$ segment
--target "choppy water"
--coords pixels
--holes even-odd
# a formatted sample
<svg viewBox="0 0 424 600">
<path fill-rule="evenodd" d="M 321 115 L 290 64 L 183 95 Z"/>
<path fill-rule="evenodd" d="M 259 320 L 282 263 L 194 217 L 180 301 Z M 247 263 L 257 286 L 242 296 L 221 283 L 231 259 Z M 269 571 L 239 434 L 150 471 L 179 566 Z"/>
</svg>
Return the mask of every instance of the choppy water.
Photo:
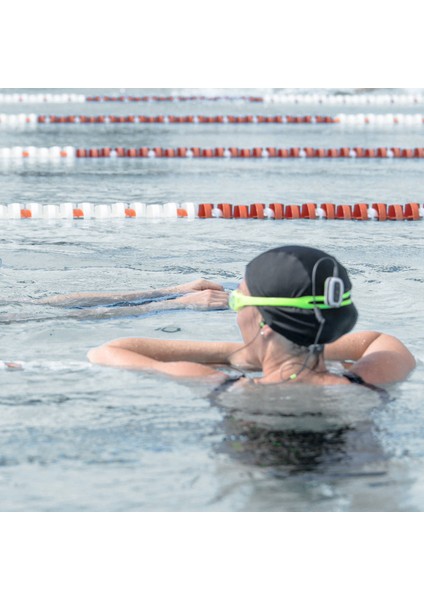
<svg viewBox="0 0 424 600">
<path fill-rule="evenodd" d="M 10 321 L 0 324 L 0 360 L 24 360 L 25 371 L 0 371 L 0 510 L 147 510 L 246 511 L 423 510 L 424 502 L 423 320 L 423 224 L 399 223 L 199 221 L 149 222 L 116 220 L 100 222 L 2 222 L 0 226 L 0 319 Z M 355 386 L 320 390 L 299 386 L 232 392 L 211 400 L 209 387 L 201 382 L 174 381 L 161 376 L 113 370 L 89 365 L 84 357 L 88 349 L 111 338 L 132 335 L 185 339 L 240 339 L 234 317 L 229 311 L 213 312 L 176 311 L 144 318 L 78 322 L 67 319 L 65 309 L 31 306 L 18 300 L 72 291 L 146 289 L 184 282 L 202 276 L 229 283 L 241 279 L 246 262 L 266 248 L 287 243 L 309 243 L 335 254 L 351 271 L 360 318 L 358 328 L 383 330 L 402 338 L 419 360 L 418 367 L 406 382 L 390 387 L 391 402 L 383 403 L 372 393 Z M 95 161 L 70 164 L 31 164 L 19 162 L 0 163 L 0 202 L 123 201 L 270 201 L 275 200 L 349 202 L 360 200 L 422 200 L 422 174 L 424 164 L 419 161 L 266 161 Z M 419 129 L 378 131 L 293 125 L 289 130 L 265 126 L 150 127 L 142 130 L 129 127 L 101 128 L 95 125 L 82 128 L 64 126 L 31 133 L 33 145 L 183 145 L 226 146 L 236 139 L 238 146 L 284 145 L 349 146 L 421 146 Z M 184 106 L 184 113 L 234 114 L 236 108 L 215 105 Z M 27 132 L 0 132 L 0 146 L 29 145 Z M 103 112 L 106 106 L 60 106 L 54 113 Z M 148 105 L 149 112 L 173 114 L 177 107 Z M 236 107 L 239 113 L 265 112 L 265 106 Z M 107 112 L 136 112 L 133 106 L 114 107 Z M 46 107 L 30 107 L 30 112 L 46 112 Z M 173 334 L 162 330 L 167 326 L 181 329 Z M 273 105 L 267 112 L 281 112 Z"/>
</svg>

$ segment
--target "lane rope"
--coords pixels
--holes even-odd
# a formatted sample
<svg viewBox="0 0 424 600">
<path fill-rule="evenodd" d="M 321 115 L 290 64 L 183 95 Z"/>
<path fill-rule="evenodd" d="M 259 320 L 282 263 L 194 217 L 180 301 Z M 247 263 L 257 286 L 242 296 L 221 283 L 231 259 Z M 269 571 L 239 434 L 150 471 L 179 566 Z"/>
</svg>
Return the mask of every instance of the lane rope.
<svg viewBox="0 0 424 600">
<path fill-rule="evenodd" d="M 13 128 L 18 127 L 57 124 L 162 124 L 320 124 L 369 125 L 384 126 L 389 125 L 422 126 L 424 122 L 424 114 L 394 114 L 390 113 L 384 114 L 350 114 L 342 113 L 335 116 L 319 115 L 218 115 L 211 116 L 205 115 L 158 115 L 154 116 L 144 115 L 38 115 L 33 113 L 29 114 L 12 114 L 0 113 L 0 126 Z"/>
<path fill-rule="evenodd" d="M 95 148 L 77 148 L 73 146 L 55 147 L 16 146 L 12 147 L 0 148 L 0 159 L 33 158 L 41 159 L 108 158 L 411 158 L 424 158 L 424 148 L 407 148 L 391 147 L 365 148 L 361 147 L 325 148 L 300 147 L 282 148 L 269 147 L 245 148 L 230 147 L 226 148 L 202 148 L 196 147 L 188 148 L 184 147 L 174 148 L 150 147 L 135 148 L 113 147 Z"/>
<path fill-rule="evenodd" d="M 23 103 L 82 103 L 86 102 L 107 103 L 116 103 L 157 102 L 165 103 L 174 102 L 234 102 L 296 104 L 362 105 L 387 105 L 394 104 L 411 105 L 424 103 L 424 93 L 370 93 L 350 94 L 300 93 L 296 94 L 278 93 L 259 95 L 208 95 L 186 95 L 172 94 L 164 96 L 158 95 L 88 95 L 72 93 L 15 93 L 0 93 L 0 103 L 8 104 Z"/>
<path fill-rule="evenodd" d="M 30 203 L 12 203 L 0 206 L 0 220 L 69 219 L 138 219 L 171 219 L 184 218 L 190 220 L 216 218 L 228 219 L 287 220 L 306 219 L 366 221 L 370 220 L 385 221 L 416 221 L 424 219 L 424 204 L 410 202 L 405 204 L 363 203 L 337 205 L 329 202 L 319 204 L 308 202 L 302 204 L 262 203 L 235 205 L 228 203 L 204 203 L 198 204 L 190 202 L 181 203 L 147 204 L 142 202 L 101 204 L 87 202 L 77 203 L 44 204 Z"/>
</svg>

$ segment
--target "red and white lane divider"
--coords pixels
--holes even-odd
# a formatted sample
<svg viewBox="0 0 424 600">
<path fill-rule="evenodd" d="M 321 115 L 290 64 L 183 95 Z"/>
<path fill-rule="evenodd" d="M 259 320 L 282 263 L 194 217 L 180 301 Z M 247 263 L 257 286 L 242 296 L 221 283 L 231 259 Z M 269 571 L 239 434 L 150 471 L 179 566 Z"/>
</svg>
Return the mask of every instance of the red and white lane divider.
<svg viewBox="0 0 424 600">
<path fill-rule="evenodd" d="M 264 204 L 236 205 L 225 203 L 213 204 L 207 203 L 197 204 L 189 202 L 185 203 L 146 204 L 141 202 L 126 203 L 98 204 L 84 202 L 79 204 L 67 203 L 47 205 L 36 203 L 13 203 L 0 206 L 0 219 L 101 219 L 124 218 L 159 219 L 179 218 L 196 219 L 218 218 L 229 219 L 272 219 L 276 220 L 311 219 L 344 220 L 377 220 L 381 221 L 400 220 L 416 221 L 424 218 L 424 204 L 411 202 L 406 204 L 366 203 L 359 203 L 352 205 L 338 205 L 331 203 L 304 203 L 299 205 L 276 203 Z"/>
<path fill-rule="evenodd" d="M 160 147 L 150 148 L 146 147 L 138 148 L 109 147 L 99 148 L 76 148 L 72 146 L 37 147 L 32 146 L 24 147 L 16 147 L 0 148 L 0 159 L 11 159 L 30 158 L 54 160 L 64 158 L 70 159 L 79 158 L 218 158 L 348 158 L 424 158 L 424 148 L 403 148 L 395 147 L 389 148 L 383 147 L 375 148 L 351 147 L 337 148 L 315 148 L 307 147 L 277 148 L 273 147 L 241 148 L 234 147 L 226 148 L 200 148 L 196 147 L 164 148 Z"/>
<path fill-rule="evenodd" d="M 217 115 L 213 116 L 201 115 L 158 115 L 154 116 L 144 115 L 38 115 L 33 113 L 29 114 L 12 114 L 0 113 L 0 125 L 15 127 L 28 125 L 49 124 L 133 124 L 141 123 L 146 124 L 252 124 L 260 123 L 275 124 L 331 124 L 338 123 L 338 117 L 326 116 L 308 116 L 276 115 L 272 116 L 266 115 Z"/>
<path fill-rule="evenodd" d="M 392 104 L 411 105 L 424 103 L 424 93 L 414 93 L 346 94 L 307 93 L 289 94 L 278 93 L 261 95 L 219 95 L 215 96 L 195 95 L 183 95 L 173 94 L 164 96 L 154 95 L 135 96 L 131 95 L 100 95 L 90 96 L 72 93 L 18 93 L 0 93 L 0 103 L 8 104 L 21 103 L 73 103 L 96 102 L 108 103 L 115 102 L 123 103 L 146 102 L 238 102 L 293 104 L 319 104 L 342 105 L 388 105 Z"/>
<path fill-rule="evenodd" d="M 91 102 L 106 103 L 111 102 L 118 103 L 133 102 L 202 102 L 233 101 L 244 102 L 264 102 L 264 96 L 254 96 L 236 95 L 222 96 L 186 95 L 169 95 L 165 96 L 155 95 L 144 95 L 140 96 L 128 95 L 88 95 L 68 93 L 55 94 L 51 93 L 18 93 L 0 93 L 0 103 L 8 104 L 21 103 L 78 103 Z"/>
<path fill-rule="evenodd" d="M 178 124 L 332 124 L 355 125 L 371 125 L 382 126 L 391 125 L 422 126 L 424 122 L 424 114 L 348 114 L 342 113 L 335 116 L 311 115 L 296 116 L 290 115 L 217 115 L 213 116 L 199 115 L 160 115 L 154 116 L 138 115 L 38 115 L 33 113 L 29 114 L 12 114 L 0 113 L 0 126 L 12 128 L 50 124 Z"/>
</svg>

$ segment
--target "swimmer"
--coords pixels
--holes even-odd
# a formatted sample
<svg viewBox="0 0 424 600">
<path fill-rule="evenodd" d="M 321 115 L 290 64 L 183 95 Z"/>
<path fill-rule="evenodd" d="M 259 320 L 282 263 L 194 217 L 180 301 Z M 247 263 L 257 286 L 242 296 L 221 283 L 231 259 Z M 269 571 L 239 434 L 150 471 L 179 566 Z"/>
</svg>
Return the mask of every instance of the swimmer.
<svg viewBox="0 0 424 600">
<path fill-rule="evenodd" d="M 122 292 L 87 292 L 56 295 L 38 299 L 21 299 L 12 301 L 20 304 L 43 305 L 77 310 L 66 312 L 62 317 L 81 320 L 86 319 L 102 319 L 106 318 L 139 316 L 153 312 L 182 309 L 205 310 L 220 310 L 228 308 L 228 293 L 224 290 L 223 286 L 205 279 L 198 279 L 191 282 L 170 287 L 146 291 Z M 31 320 L 42 321 L 57 319 L 55 317 L 47 317 L 43 316 L 35 317 L 23 317 L 19 315 L 4 314 L 0 318 L 0 322 L 7 322 L 23 320 L 27 321 Z M 12 304 L 11 300 L 2 300 L 0 303 Z"/>
<path fill-rule="evenodd" d="M 89 351 L 88 357 L 91 362 L 107 366 L 154 371 L 177 377 L 206 378 L 224 385 L 236 380 L 218 369 L 218 364 L 243 372 L 237 379 L 246 378 L 246 371 L 262 371 L 262 376 L 248 379 L 255 384 L 269 384 L 286 383 L 294 386 L 297 382 L 316 385 L 361 384 L 371 387 L 403 380 L 415 366 L 414 358 L 407 348 L 395 337 L 374 331 L 350 332 L 356 324 L 358 314 L 352 299 L 352 286 L 346 269 L 333 257 L 317 249 L 301 246 L 285 246 L 272 249 L 258 256 L 247 265 L 244 280 L 230 295 L 229 306 L 235 311 L 243 342 L 221 342 L 162 340 L 143 338 L 127 338 L 114 340 Z M 326 360 L 342 362 L 347 369 L 341 374 L 331 373 L 326 364 Z"/>
</svg>

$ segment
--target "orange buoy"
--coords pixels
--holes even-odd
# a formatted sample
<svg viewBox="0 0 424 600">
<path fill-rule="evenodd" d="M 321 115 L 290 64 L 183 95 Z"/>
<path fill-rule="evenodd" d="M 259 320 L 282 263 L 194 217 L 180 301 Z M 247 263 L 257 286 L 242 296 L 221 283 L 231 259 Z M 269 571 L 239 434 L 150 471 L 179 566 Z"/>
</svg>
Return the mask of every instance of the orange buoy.
<svg viewBox="0 0 424 600">
<path fill-rule="evenodd" d="M 170 158 L 174 158 L 175 157 L 175 153 L 174 149 L 168 148 L 164 150 L 164 157 Z"/>
<path fill-rule="evenodd" d="M 271 157 L 275 157 L 277 154 L 276 148 L 272 147 L 267 147 L 266 150 L 268 152 L 268 156 Z"/>
<path fill-rule="evenodd" d="M 74 208 L 73 211 L 73 218 L 75 219 L 84 218 L 84 213 L 82 209 L 78 208 Z"/>
<path fill-rule="evenodd" d="M 212 218 L 212 214 L 213 204 L 200 204 L 198 210 L 198 217 L 201 218 Z"/>
<path fill-rule="evenodd" d="M 358 203 L 353 206 L 353 218 L 356 220 L 367 220 L 369 219 L 368 212 L 368 205 L 364 203 Z"/>
<path fill-rule="evenodd" d="M 288 149 L 284 148 L 279 148 L 277 152 L 277 156 L 280 158 L 287 158 L 289 157 L 289 153 Z"/>
<path fill-rule="evenodd" d="M 401 152 L 401 157 L 404 158 L 411 158 L 413 157 L 413 153 L 411 149 L 402 149 Z"/>
<path fill-rule="evenodd" d="M 390 220 L 402 220 L 404 219 L 403 208 L 401 205 L 389 205 L 388 207 L 387 214 L 387 218 Z"/>
<path fill-rule="evenodd" d="M 182 218 L 188 217 L 187 209 L 177 208 L 177 217 Z"/>
<path fill-rule="evenodd" d="M 336 219 L 352 220 L 352 210 L 350 206 L 346 205 L 338 205 L 336 209 Z"/>
<path fill-rule="evenodd" d="M 420 220 L 419 205 L 418 203 L 408 203 L 405 205 L 404 212 L 404 217 L 408 220 Z"/>
<path fill-rule="evenodd" d="M 232 212 L 233 212 L 231 204 L 222 203 L 217 205 L 217 208 L 221 210 L 223 218 L 230 219 L 232 218 Z"/>
<path fill-rule="evenodd" d="M 305 203 L 307 204 L 302 204 L 301 209 L 301 218 L 308 219 L 316 219 L 316 205 L 313 203 Z"/>
<path fill-rule="evenodd" d="M 335 205 L 332 203 L 325 203 L 321 204 L 320 208 L 324 210 L 326 214 L 326 218 L 329 220 L 335 219 Z"/>
<path fill-rule="evenodd" d="M 387 208 L 386 204 L 382 203 L 373 203 L 372 206 L 373 209 L 376 210 L 378 219 L 380 221 L 385 221 L 387 218 Z"/>
<path fill-rule="evenodd" d="M 290 148 L 289 151 L 289 156 L 294 158 L 299 157 L 300 149 L 298 148 Z"/>
<path fill-rule="evenodd" d="M 260 203 L 256 203 L 251 205 L 250 206 L 249 217 L 252 218 L 260 219 L 264 219 L 264 211 L 265 205 Z"/>
<path fill-rule="evenodd" d="M 32 213 L 31 210 L 27 209 L 21 209 L 20 214 L 22 219 L 23 218 L 30 218 L 32 217 Z"/>
<path fill-rule="evenodd" d="M 269 207 L 274 213 L 274 218 L 275 220 L 279 220 L 284 219 L 284 205 L 280 203 L 270 203 Z"/>
<path fill-rule="evenodd" d="M 301 218 L 300 207 L 297 205 L 289 205 L 285 207 L 285 218 L 288 219 L 297 219 Z"/>
<path fill-rule="evenodd" d="M 248 210 L 248 206 L 244 205 L 237 205 L 235 206 L 234 207 L 234 218 L 238 218 L 247 219 L 249 216 Z"/>
<path fill-rule="evenodd" d="M 136 216 L 136 211 L 134 209 L 130 208 L 126 208 L 125 211 L 125 216 L 129 218 L 135 218 Z"/>
</svg>

